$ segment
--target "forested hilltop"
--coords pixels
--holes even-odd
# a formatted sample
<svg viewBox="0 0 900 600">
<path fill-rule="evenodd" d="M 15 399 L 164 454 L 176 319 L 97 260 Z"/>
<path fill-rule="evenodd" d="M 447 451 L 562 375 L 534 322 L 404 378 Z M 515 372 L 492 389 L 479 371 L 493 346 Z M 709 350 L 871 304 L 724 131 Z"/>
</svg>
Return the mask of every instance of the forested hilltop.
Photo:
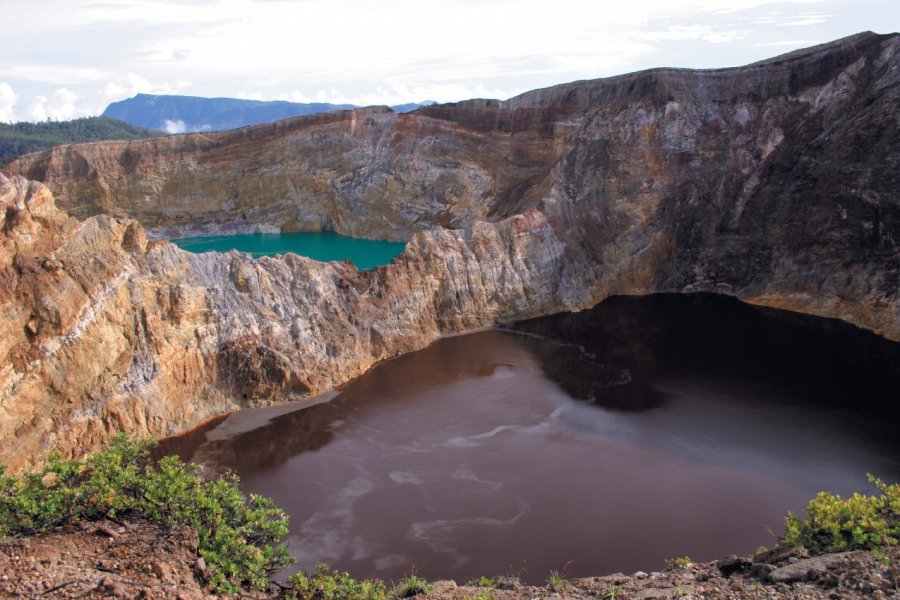
<svg viewBox="0 0 900 600">
<path fill-rule="evenodd" d="M 50 121 L 37 123 L 23 122 L 12 124 L 0 124 L 0 166 L 4 166 L 19 156 L 32 152 L 45 150 L 61 144 L 112 140 L 127 140 L 164 135 L 158 131 L 133 126 L 119 120 L 102 117 L 88 117 L 67 121 Z"/>
</svg>

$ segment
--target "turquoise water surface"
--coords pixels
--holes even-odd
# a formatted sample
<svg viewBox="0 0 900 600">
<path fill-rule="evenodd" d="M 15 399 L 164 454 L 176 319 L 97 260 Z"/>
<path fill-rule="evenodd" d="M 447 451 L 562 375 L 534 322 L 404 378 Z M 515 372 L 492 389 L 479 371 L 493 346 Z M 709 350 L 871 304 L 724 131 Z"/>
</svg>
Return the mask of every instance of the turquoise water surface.
<svg viewBox="0 0 900 600">
<path fill-rule="evenodd" d="M 249 253 L 256 258 L 278 254 L 293 253 L 321 261 L 338 261 L 349 259 L 361 270 L 371 269 L 388 263 L 403 251 L 405 243 L 380 241 L 349 237 L 327 232 L 294 232 L 290 233 L 265 233 L 185 238 L 170 240 L 184 250 L 196 253 L 202 253 L 211 251 L 226 252 L 232 249 Z"/>
</svg>

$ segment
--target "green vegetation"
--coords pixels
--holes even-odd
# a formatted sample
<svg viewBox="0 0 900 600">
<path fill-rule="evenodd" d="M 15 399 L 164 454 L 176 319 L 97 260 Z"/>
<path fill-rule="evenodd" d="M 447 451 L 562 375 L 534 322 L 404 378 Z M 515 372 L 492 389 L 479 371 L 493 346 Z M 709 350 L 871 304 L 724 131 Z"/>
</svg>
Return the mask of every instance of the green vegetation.
<svg viewBox="0 0 900 600">
<path fill-rule="evenodd" d="M 466 586 L 475 587 L 482 587 L 493 588 L 496 584 L 496 580 L 493 578 L 485 576 L 480 576 L 480 577 L 468 580 L 465 584 Z"/>
<path fill-rule="evenodd" d="M 292 576 L 283 590 L 284 597 L 288 600 L 386 600 L 390 598 L 410 598 L 430 591 L 431 585 L 423 578 L 412 574 L 388 590 L 382 582 L 377 580 L 357 580 L 345 572 L 334 570 L 324 564 L 319 564 L 314 574 L 298 573 Z"/>
<path fill-rule="evenodd" d="M 606 589 L 601 597 L 604 600 L 617 600 L 621 593 L 621 587 L 613 585 Z"/>
<path fill-rule="evenodd" d="M 68 461 L 54 454 L 42 470 L 22 477 L 8 476 L 0 467 L 0 537 L 30 535 L 70 521 L 128 517 L 173 525 L 189 525 L 198 531 L 200 543 L 199 552 L 209 567 L 211 588 L 226 592 L 237 592 L 242 585 L 262 589 L 269 588 L 269 574 L 293 561 L 283 545 L 272 546 L 288 532 L 288 517 L 268 499 L 257 495 L 243 496 L 235 476 L 229 475 L 210 481 L 203 481 L 196 465 L 185 465 L 177 456 L 166 457 L 157 462 L 150 457 L 151 442 L 140 442 L 118 435 L 107 449 L 94 454 L 84 461 Z"/>
<path fill-rule="evenodd" d="M 520 574 L 514 573 L 507 573 L 509 574 L 492 577 L 482 576 L 468 580 L 464 585 L 472 587 L 482 587 L 499 589 L 504 590 L 517 590 L 522 586 Z"/>
<path fill-rule="evenodd" d="M 0 124 L 0 166 L 4 166 L 19 156 L 32 152 L 45 150 L 61 144 L 110 140 L 127 140 L 145 138 L 163 135 L 161 132 L 132 126 L 122 121 L 100 117 L 89 117 L 66 121 L 52 121 L 37 123 L 22 122 L 13 124 Z"/>
<path fill-rule="evenodd" d="M 149 452 L 155 442 L 140 442 L 123 435 L 115 437 L 108 449 L 98 452 L 83 461 L 65 460 L 55 453 L 41 470 L 18 477 L 7 475 L 0 465 L 0 538 L 31 535 L 72 521 L 129 518 L 174 526 L 187 525 L 199 532 L 199 553 L 207 563 L 212 590 L 235 594 L 245 587 L 267 590 L 272 572 L 293 562 L 285 547 L 276 543 L 288 532 L 288 517 L 267 498 L 255 495 L 246 496 L 239 490 L 237 477 L 229 474 L 207 482 L 201 478 L 198 465 L 187 465 L 174 455 L 154 461 Z M 869 475 L 869 479 L 882 492 L 876 496 L 855 494 L 846 500 L 827 492 L 821 492 L 808 504 L 804 520 L 789 512 L 783 542 L 789 545 L 804 546 L 815 553 L 859 549 L 877 551 L 900 543 L 900 484 L 889 485 Z M 430 583 L 413 573 L 388 590 L 380 580 L 354 580 L 350 575 L 319 564 L 314 574 L 297 573 L 281 589 L 287 600 L 385 600 L 389 598 L 408 598 L 431 591 Z M 465 585 L 485 588 L 514 589 L 521 585 L 518 575 L 474 578 Z M 568 589 L 567 566 L 549 573 L 547 580 L 548 589 L 561 594 Z M 668 570 L 684 567 L 693 560 L 685 556 L 666 560 Z M 619 596 L 621 590 L 614 585 L 605 590 L 602 597 L 611 600 Z M 484 600 L 494 597 L 488 590 L 475 597 Z"/>
<path fill-rule="evenodd" d="M 554 592 L 561 593 L 565 591 L 568 586 L 568 582 L 566 578 L 566 570 L 565 567 L 562 571 L 552 570 L 548 576 L 546 582 L 549 589 Z"/>
<path fill-rule="evenodd" d="M 784 540 L 787 545 L 803 546 L 815 553 L 860 549 L 867 550 L 877 550 L 900 543 L 900 484 L 889 485 L 869 474 L 869 480 L 877 486 L 882 493 L 877 496 L 868 496 L 857 493 L 846 499 L 828 492 L 820 492 L 806 507 L 807 518 L 801 519 L 791 512 L 787 515 Z"/>
<path fill-rule="evenodd" d="M 284 591 L 284 595 L 287 600 L 383 600 L 388 596 L 384 585 L 379 581 L 370 580 L 358 581 L 352 578 L 348 573 L 333 570 L 321 563 L 314 574 L 298 573 L 291 577 Z"/>
<path fill-rule="evenodd" d="M 684 556 L 664 560 L 668 571 L 672 571 L 690 565 L 693 561 L 690 556 Z"/>
<path fill-rule="evenodd" d="M 431 587 L 427 580 L 421 577 L 417 576 L 413 573 L 404 579 L 391 590 L 391 596 L 395 598 L 409 598 L 420 594 L 424 594 L 430 591 Z"/>
</svg>

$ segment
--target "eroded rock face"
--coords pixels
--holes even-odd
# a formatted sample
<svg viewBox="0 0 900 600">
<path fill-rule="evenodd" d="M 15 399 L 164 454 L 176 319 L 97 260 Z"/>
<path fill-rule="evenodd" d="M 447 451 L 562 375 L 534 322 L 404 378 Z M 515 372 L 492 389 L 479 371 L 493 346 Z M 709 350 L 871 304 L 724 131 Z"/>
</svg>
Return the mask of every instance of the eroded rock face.
<svg viewBox="0 0 900 600">
<path fill-rule="evenodd" d="M 321 263 L 293 255 L 257 260 L 238 253 L 193 255 L 167 242 L 148 242 L 138 222 L 101 215 L 79 222 L 56 209 L 48 189 L 39 183 L 0 176 L 0 214 L 5 215 L 0 236 L 0 270 L 5 284 L 2 293 L 2 348 L 5 358 L 0 376 L 0 463 L 16 469 L 35 464 L 56 446 L 69 455 L 81 455 L 122 430 L 155 437 L 176 433 L 210 416 L 243 406 L 307 397 L 361 374 L 377 361 L 422 347 L 443 333 L 483 327 L 560 305 L 561 281 L 573 275 L 564 263 L 564 246 L 540 212 L 531 211 L 497 224 L 479 224 L 462 233 L 440 229 L 415 235 L 404 253 L 388 267 L 361 273 L 349 263 Z"/>
<path fill-rule="evenodd" d="M 7 170 L 48 183 L 63 208 L 78 217 L 103 213 L 136 218 L 155 236 L 254 230 L 330 230 L 357 236 L 403 240 L 435 226 L 464 229 L 538 209 L 565 245 L 565 265 L 579 273 L 565 294 L 587 307 L 614 293 L 693 290 L 725 292 L 753 302 L 842 318 L 900 340 L 900 317 L 897 239 L 900 235 L 898 100 L 900 93 L 900 36 L 861 35 L 743 68 L 702 71 L 663 69 L 539 90 L 503 102 L 481 100 L 426 107 L 405 116 L 377 108 L 309 116 L 217 134 L 199 134 L 138 141 L 73 145 L 20 159 Z"/>
<path fill-rule="evenodd" d="M 3 353 L 0 463 L 39 460 L 52 445 L 77 455 L 121 429 L 165 436 L 237 405 L 308 396 L 364 372 L 373 362 L 423 346 L 441 334 L 593 305 L 611 295 L 713 290 L 756 303 L 842 319 L 900 341 L 900 116 L 900 35 L 863 34 L 797 54 L 736 69 L 696 71 L 666 69 L 539 90 L 504 102 L 476 101 L 428 107 L 404 116 L 376 108 L 306 117 L 228 132 L 63 147 L 14 162 L 7 171 L 44 181 L 77 222 L 56 210 L 45 187 L 16 178 L 2 183 L 3 237 Z M 148 241 L 138 221 L 154 236 L 253 230 L 330 230 L 353 235 L 410 241 L 392 265 L 362 274 L 347 264 L 323 264 L 293 256 L 255 261 L 236 253 L 189 255 L 166 243 Z"/>
</svg>

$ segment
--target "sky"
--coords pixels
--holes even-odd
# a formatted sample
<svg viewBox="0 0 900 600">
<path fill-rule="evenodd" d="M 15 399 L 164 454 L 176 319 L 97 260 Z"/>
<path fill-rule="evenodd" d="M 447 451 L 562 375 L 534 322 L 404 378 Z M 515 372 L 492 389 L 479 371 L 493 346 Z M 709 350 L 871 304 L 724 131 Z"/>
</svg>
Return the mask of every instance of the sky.
<svg viewBox="0 0 900 600">
<path fill-rule="evenodd" d="M 443 102 L 479 97 L 505 99 L 529 90 L 575 80 L 603 77 L 654 67 L 714 68 L 736 66 L 866 30 L 882 33 L 900 32 L 900 0 L 155 0 L 0 0 L 0 17 L 5 26 L 0 41 L 0 122 L 59 120 L 100 114 L 110 102 L 145 93 L 359 104 L 395 104 L 428 100 Z"/>
</svg>

